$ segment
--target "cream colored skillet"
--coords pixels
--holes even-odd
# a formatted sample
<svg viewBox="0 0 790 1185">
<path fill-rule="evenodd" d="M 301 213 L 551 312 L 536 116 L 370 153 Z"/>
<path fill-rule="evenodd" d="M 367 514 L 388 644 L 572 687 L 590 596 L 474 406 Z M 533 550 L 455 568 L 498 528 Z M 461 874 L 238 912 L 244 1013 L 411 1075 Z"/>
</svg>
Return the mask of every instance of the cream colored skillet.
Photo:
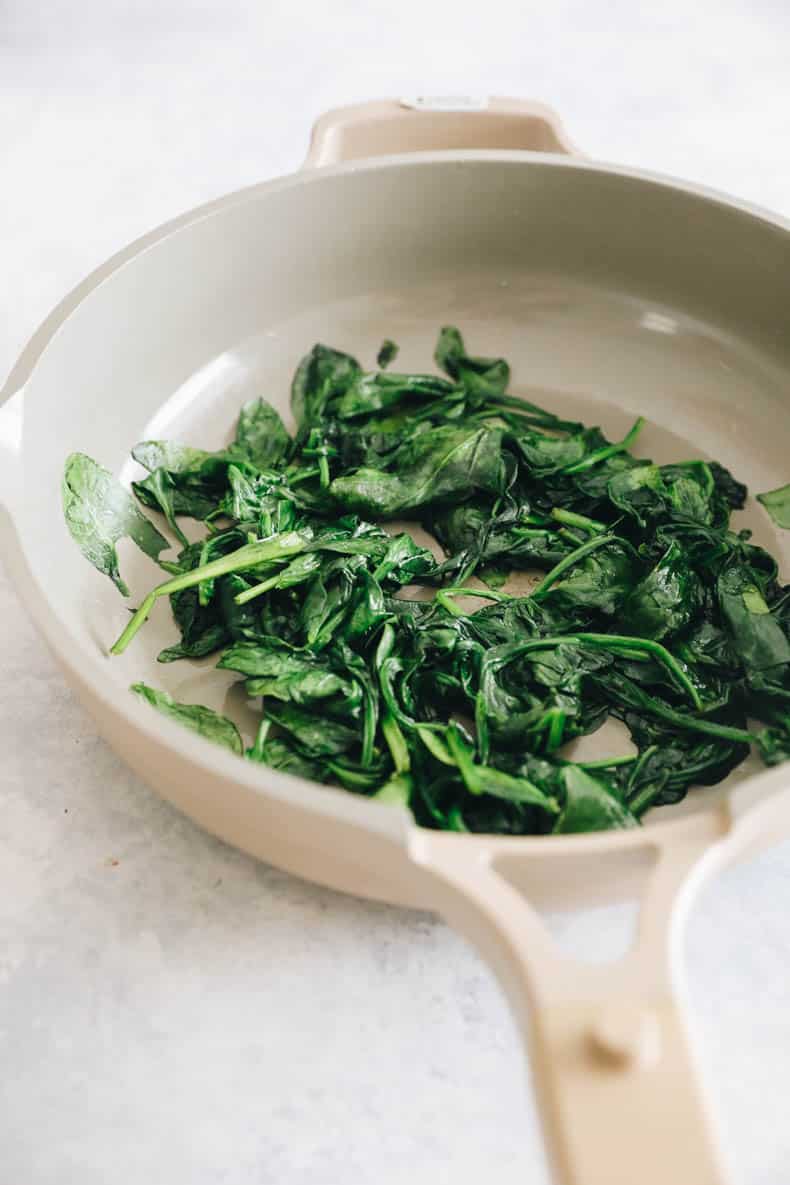
<svg viewBox="0 0 790 1185">
<path fill-rule="evenodd" d="M 318 123 L 304 171 L 222 198 L 154 231 L 109 261 L 63 301 L 34 336 L 8 379 L 0 412 L 0 492 L 3 551 L 22 599 L 104 737 L 150 785 L 208 830 L 262 859 L 341 891 L 440 911 L 476 945 L 501 979 L 528 1042 L 553 1170 L 562 1185 L 705 1185 L 725 1179 L 681 1013 L 677 944 L 682 918 L 697 887 L 721 864 L 782 836 L 790 822 L 790 772 L 747 770 L 736 783 L 692 792 L 682 805 L 656 810 L 636 832 L 521 839 L 434 833 L 418 829 L 402 811 L 244 762 L 161 718 L 127 692 L 139 677 L 184 699 L 244 713 L 227 675 L 206 664 L 157 665 L 154 656 L 174 631 L 164 604 L 122 659 L 105 654 L 129 613 L 113 586 L 85 563 L 65 530 L 60 505 L 60 476 L 67 453 L 82 450 L 129 479 L 128 448 L 139 439 L 167 436 L 214 447 L 223 442 L 243 399 L 263 393 L 286 413 L 289 378 L 300 356 L 318 339 L 371 360 L 385 335 L 400 343 L 403 370 L 426 368 L 439 325 L 457 324 L 474 350 L 513 362 L 513 391 L 621 434 L 639 412 L 650 420 L 638 449 L 659 461 L 715 456 L 757 492 L 790 478 L 790 370 L 790 233 L 783 219 L 691 186 L 574 156 L 550 112 L 533 104 L 497 99 L 487 104 L 374 103 L 331 113 Z M 557 952 L 536 908 L 569 908 L 636 897 L 642 902 L 637 938 L 622 962 L 582 966 Z M 152 562 L 124 550 L 120 563 L 136 598 L 158 578 Z M 739 518 L 790 567 L 786 543 L 752 504 Z"/>
</svg>

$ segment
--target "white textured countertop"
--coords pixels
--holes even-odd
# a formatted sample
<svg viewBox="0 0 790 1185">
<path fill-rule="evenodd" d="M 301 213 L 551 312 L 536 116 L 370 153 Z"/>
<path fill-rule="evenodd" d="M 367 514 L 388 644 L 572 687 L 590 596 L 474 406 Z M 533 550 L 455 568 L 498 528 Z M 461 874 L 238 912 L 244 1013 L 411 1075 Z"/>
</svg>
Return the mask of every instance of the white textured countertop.
<svg viewBox="0 0 790 1185">
<path fill-rule="evenodd" d="M 0 581 L 0 1185 L 433 1185 L 437 1182 L 544 1185 L 538 1129 L 513 1025 L 489 973 L 460 939 L 435 919 L 337 896 L 242 857 L 206 836 L 162 803 L 109 752 L 63 682 L 4 577 Z M 590 154 L 693 178 L 790 213 L 787 51 L 790 17 L 783 2 L 672 2 L 653 9 L 619 2 L 457 2 L 209 3 L 8 0 L 0 12 L 0 373 L 6 373 L 30 332 L 65 291 L 125 242 L 193 204 L 299 165 L 313 115 L 336 103 L 401 93 L 497 93 L 537 97 L 558 107 L 574 140 Z M 790 1068 L 790 845 L 721 878 L 705 895 L 690 926 L 688 952 L 695 1017 L 713 1096 L 723 1119 L 739 1183 L 783 1185 L 790 1161 L 787 1078 Z M 590 949 L 611 940 L 617 914 L 558 922 L 567 939 Z"/>
</svg>

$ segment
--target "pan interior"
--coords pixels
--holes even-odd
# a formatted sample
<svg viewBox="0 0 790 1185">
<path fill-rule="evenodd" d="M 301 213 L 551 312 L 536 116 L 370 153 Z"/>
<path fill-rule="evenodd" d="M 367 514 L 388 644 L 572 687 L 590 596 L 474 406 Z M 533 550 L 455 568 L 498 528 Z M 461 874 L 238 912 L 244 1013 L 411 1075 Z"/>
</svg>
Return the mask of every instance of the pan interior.
<svg viewBox="0 0 790 1185">
<path fill-rule="evenodd" d="M 291 426 L 287 393 L 298 358 L 317 340 L 356 354 L 364 365 L 372 367 L 381 340 L 388 335 L 401 345 L 396 367 L 416 371 L 433 369 L 432 353 L 439 324 L 459 324 L 474 351 L 507 357 L 513 366 L 512 391 L 568 417 L 599 425 L 612 440 L 622 437 L 638 413 L 649 419 L 635 451 L 660 463 L 701 457 L 720 460 L 755 492 L 783 483 L 790 472 L 788 439 L 780 424 L 767 431 L 767 413 L 754 414 L 759 405 L 780 398 L 787 378 L 780 368 L 743 343 L 671 308 L 558 275 L 508 273 L 500 268 L 496 274 L 482 272 L 455 285 L 448 280 L 397 292 L 373 292 L 309 310 L 255 334 L 210 361 L 173 392 L 144 427 L 143 438 L 167 437 L 215 448 L 227 440 L 239 408 L 246 399 L 262 394 L 278 408 Z M 212 660 L 156 665 L 156 652 L 175 638 L 167 606 L 161 603 L 148 627 L 118 664 L 123 679 L 144 679 L 168 690 L 178 699 L 209 704 L 232 715 L 250 737 L 256 720 L 232 673 L 215 671 Z M 787 544 L 752 497 L 746 509 L 733 517 L 735 527 L 750 527 L 756 541 L 779 554 Z M 588 759 L 630 750 L 625 728 L 612 721 L 593 736 L 576 743 Z M 654 813 L 655 818 L 695 809 L 762 767 L 753 756 L 718 787 L 694 790 L 681 805 Z M 110 591 L 92 625 L 97 645 L 105 645 L 123 624 L 124 608 Z M 134 590 L 144 590 L 151 579 L 151 565 L 127 547 L 122 558 Z M 131 461 L 121 471 L 126 481 L 140 474 Z M 515 589 L 529 588 L 530 575 L 514 576 Z M 404 524 L 424 542 L 430 542 L 418 526 Z"/>
<path fill-rule="evenodd" d="M 128 608 L 159 579 L 158 569 L 131 546 L 120 546 L 121 568 L 133 594 L 128 603 L 80 557 L 61 521 L 58 492 L 64 457 L 84 450 L 129 481 L 139 471 L 125 459 L 136 440 L 167 437 L 210 448 L 226 442 L 242 402 L 263 394 L 286 416 L 290 379 L 301 356 L 318 340 L 349 352 L 371 367 L 383 337 L 399 342 L 398 369 L 429 369 L 440 325 L 457 324 L 473 352 L 507 357 L 513 369 L 512 391 L 620 438 L 639 413 L 648 419 L 635 451 L 659 462 L 715 457 L 757 494 L 790 479 L 790 420 L 786 396 L 790 368 L 784 324 L 789 266 L 786 231 L 747 214 L 649 181 L 560 165 L 509 159 L 396 163 L 280 186 L 189 225 L 137 257 L 93 292 L 56 334 L 28 384 L 21 437 L 25 474 L 20 530 L 28 562 L 65 635 L 90 654 L 104 653 L 128 619 Z M 149 623 L 122 658 L 107 660 L 103 678 L 124 686 L 141 679 L 186 700 L 220 708 L 236 718 L 248 738 L 256 720 L 229 673 L 214 671 L 211 661 L 157 664 L 155 655 L 175 638 L 168 606 L 159 602 Z M 790 575 L 788 541 L 753 499 L 733 520 L 779 557 L 785 576 Z M 682 804 L 652 813 L 661 819 L 705 806 L 757 768 L 749 761 L 721 786 L 692 792 Z M 623 751 L 624 739 L 606 728 L 584 743 L 595 757 Z"/>
</svg>

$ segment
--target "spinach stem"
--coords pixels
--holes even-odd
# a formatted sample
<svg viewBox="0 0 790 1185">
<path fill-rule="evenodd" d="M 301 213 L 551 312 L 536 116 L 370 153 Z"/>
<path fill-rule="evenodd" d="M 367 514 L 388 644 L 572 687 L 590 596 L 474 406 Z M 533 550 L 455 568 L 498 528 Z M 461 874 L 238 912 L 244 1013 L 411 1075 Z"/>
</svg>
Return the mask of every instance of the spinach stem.
<svg viewBox="0 0 790 1185">
<path fill-rule="evenodd" d="M 487 396 L 489 403 L 496 407 L 508 407 L 534 417 L 547 427 L 554 426 L 561 422 L 558 416 L 525 399 L 504 394 L 491 394 Z"/>
<path fill-rule="evenodd" d="M 611 758 L 599 759 L 591 761 L 572 762 L 584 770 L 607 769 L 622 766 L 636 762 L 639 758 L 639 754 L 631 754 L 616 756 Z"/>
<path fill-rule="evenodd" d="M 450 808 L 447 814 L 446 819 L 448 830 L 457 832 L 468 833 L 468 829 L 465 825 L 460 807 L 456 805 Z"/>
<path fill-rule="evenodd" d="M 439 732 L 444 733 L 444 729 L 439 726 L 423 724 L 418 724 L 416 728 L 417 734 L 434 758 L 444 765 L 454 766 L 455 762 Z"/>
<path fill-rule="evenodd" d="M 459 617 L 467 616 L 462 609 L 454 604 L 452 598 L 462 596 L 468 596 L 500 602 L 516 599 L 512 595 L 493 591 L 457 586 L 451 586 L 436 592 L 435 602 L 439 604 L 454 616 Z"/>
<path fill-rule="evenodd" d="M 330 473 L 328 460 L 325 453 L 321 453 L 319 457 L 319 475 L 320 485 L 322 489 L 328 488 L 330 481 Z"/>
<path fill-rule="evenodd" d="M 559 748 L 562 743 L 564 732 L 566 714 L 558 708 L 554 708 L 549 711 L 550 722 L 546 744 L 546 752 L 550 753 Z"/>
<path fill-rule="evenodd" d="M 526 523 L 546 530 L 553 529 L 550 520 L 532 513 L 527 513 L 519 517 L 519 523 Z"/>
<path fill-rule="evenodd" d="M 244 545 L 234 551 L 171 579 L 158 586 L 147 595 L 117 640 L 110 649 L 110 654 L 117 655 L 123 653 L 148 617 L 157 599 L 191 587 L 199 586 L 202 582 L 237 571 L 249 569 L 268 561 L 292 555 L 305 549 L 309 542 L 307 537 L 296 532 L 289 532 L 282 535 Z"/>
<path fill-rule="evenodd" d="M 318 466 L 312 466 L 305 469 L 299 470 L 292 474 L 288 474 L 287 479 L 289 487 L 311 479 L 319 475 L 320 471 Z"/>
<path fill-rule="evenodd" d="M 602 547 L 616 540 L 613 535 L 607 534 L 605 535 L 598 535 L 582 544 L 557 563 L 554 568 L 549 571 L 543 579 L 532 591 L 530 597 L 537 598 L 545 594 L 564 572 L 588 555 Z"/>
<path fill-rule="evenodd" d="M 645 423 L 644 417 L 639 416 L 622 441 L 597 450 L 562 470 L 563 474 L 572 474 L 584 471 L 617 454 L 628 450 L 638 435 Z"/>
<path fill-rule="evenodd" d="M 696 688 L 672 654 L 661 644 L 651 639 L 618 635 L 587 633 L 578 633 L 578 637 L 583 643 L 608 648 L 621 647 L 624 651 L 644 652 L 659 661 L 668 671 L 682 690 L 686 692 L 696 710 L 702 711 L 702 701 Z"/>
<path fill-rule="evenodd" d="M 379 714 L 378 707 L 379 703 L 377 695 L 367 679 L 360 681 L 362 689 L 364 703 L 363 712 L 363 731 L 360 762 L 363 768 L 367 768 L 372 764 L 375 746 L 375 737 Z M 406 750 L 406 759 L 408 762 L 408 750 Z M 407 764 L 403 769 L 409 769 Z"/>
<path fill-rule="evenodd" d="M 388 621 L 384 626 L 382 630 L 375 656 L 375 666 L 380 667 L 390 655 L 394 644 L 395 634 L 393 627 Z"/>
<path fill-rule="evenodd" d="M 552 532 L 556 529 L 549 523 L 538 527 L 526 527 L 518 526 L 513 528 L 513 533 L 521 538 L 539 538 L 546 535 L 548 532 Z M 521 521 L 529 521 L 527 518 Z"/>
<path fill-rule="evenodd" d="M 644 709 L 686 731 L 697 732 L 733 741 L 752 745 L 755 736 L 747 730 L 721 724 L 698 717 L 687 716 L 661 704 L 650 697 Z"/>
<path fill-rule="evenodd" d="M 574 526 L 595 534 L 607 533 L 609 529 L 606 524 L 588 517 L 559 507 L 553 507 L 551 513 L 553 519 L 567 526 Z"/>
<path fill-rule="evenodd" d="M 630 773 L 626 793 L 627 796 L 636 779 L 638 778 L 644 766 L 658 749 L 657 745 L 654 744 L 649 746 L 641 752 L 633 769 Z"/>
<path fill-rule="evenodd" d="M 466 565 L 458 577 L 458 583 L 461 585 L 465 584 L 467 580 L 471 579 L 476 569 L 481 561 L 481 556 L 478 550 L 478 554 L 471 559 Z"/>
<path fill-rule="evenodd" d="M 653 782 L 648 784 L 631 799 L 628 803 L 628 808 L 636 818 L 640 818 L 652 804 L 661 792 L 662 787 L 659 782 Z"/>
<path fill-rule="evenodd" d="M 410 754 L 405 738 L 395 717 L 387 710 L 383 715 L 381 723 L 382 732 L 389 748 L 396 774 L 410 771 Z"/>
<path fill-rule="evenodd" d="M 515 413 L 504 411 L 500 413 L 500 418 L 515 432 L 522 430 L 525 426 L 529 428 L 535 427 L 569 434 L 577 432 L 584 426 L 578 422 L 559 419 L 549 420 L 544 416 Z M 527 406 L 522 400 L 522 406 Z"/>
<path fill-rule="evenodd" d="M 253 759 L 261 762 L 265 762 L 264 751 L 264 745 L 269 731 L 271 727 L 271 722 L 268 718 L 263 717 L 258 727 L 254 743 L 248 755 Z"/>
<path fill-rule="evenodd" d="M 675 680 L 679 687 L 686 692 L 696 710 L 702 710 L 702 702 L 696 689 L 674 657 L 659 643 L 650 639 L 619 635 L 580 632 L 572 635 L 548 637 L 530 640 L 522 644 L 508 655 L 506 660 L 489 660 L 489 665 L 496 668 L 512 661 L 523 654 L 544 649 L 552 649 L 559 645 L 582 645 L 607 649 L 620 654 L 624 651 L 629 658 L 629 651 L 637 652 L 642 651 L 662 664 Z"/>
<path fill-rule="evenodd" d="M 238 594 L 234 598 L 235 604 L 241 606 L 262 595 L 276 586 L 282 573 L 282 569 L 258 584 L 251 587 Z"/>
</svg>

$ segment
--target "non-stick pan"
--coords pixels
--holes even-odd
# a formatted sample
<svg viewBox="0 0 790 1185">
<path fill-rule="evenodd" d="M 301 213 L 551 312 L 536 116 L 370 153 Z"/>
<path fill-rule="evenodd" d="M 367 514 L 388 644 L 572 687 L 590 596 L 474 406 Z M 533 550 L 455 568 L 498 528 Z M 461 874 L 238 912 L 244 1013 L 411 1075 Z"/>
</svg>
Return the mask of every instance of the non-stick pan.
<svg viewBox="0 0 790 1185">
<path fill-rule="evenodd" d="M 212 447 L 220 445 L 242 400 L 263 393 L 286 413 L 289 378 L 299 358 L 317 339 L 370 357 L 385 335 L 400 342 L 403 369 L 423 369 L 440 323 L 457 323 L 474 349 L 513 361 L 513 390 L 621 436 L 638 412 L 649 417 L 639 448 L 658 461 L 715 456 L 754 490 L 772 489 L 790 477 L 790 340 L 790 236 L 787 222 L 700 188 L 574 156 L 551 113 L 534 105 L 499 99 L 488 103 L 375 103 L 332 113 L 319 121 L 304 171 L 224 197 L 156 230 L 109 261 L 66 298 L 34 336 L 7 381 L 0 413 L 0 491 L 3 551 L 22 599 L 104 737 L 150 784 L 204 827 L 256 856 L 335 889 L 441 912 L 473 941 L 498 973 L 528 1042 L 556 1179 L 566 1185 L 704 1185 L 725 1180 L 682 1017 L 676 944 L 685 910 L 702 881 L 725 862 L 784 834 L 790 815 L 787 771 L 741 772 L 739 782 L 691 792 L 680 806 L 655 810 L 638 831 L 523 839 L 434 833 L 416 828 L 405 812 L 239 760 L 151 712 L 127 690 L 140 677 L 184 699 L 244 713 L 225 674 L 199 664 L 156 665 L 155 656 L 173 630 L 164 604 L 123 659 L 106 657 L 129 612 L 111 584 L 87 565 L 67 534 L 59 505 L 65 455 L 84 450 L 129 480 L 125 459 L 134 441 L 165 435 Z M 588 966 L 564 957 L 554 946 L 537 912 L 637 897 L 642 902 L 637 938 L 621 962 Z M 786 543 L 753 504 L 740 517 L 789 567 Z M 156 570 L 144 557 L 123 552 L 121 565 L 136 597 L 155 582 Z"/>
</svg>

